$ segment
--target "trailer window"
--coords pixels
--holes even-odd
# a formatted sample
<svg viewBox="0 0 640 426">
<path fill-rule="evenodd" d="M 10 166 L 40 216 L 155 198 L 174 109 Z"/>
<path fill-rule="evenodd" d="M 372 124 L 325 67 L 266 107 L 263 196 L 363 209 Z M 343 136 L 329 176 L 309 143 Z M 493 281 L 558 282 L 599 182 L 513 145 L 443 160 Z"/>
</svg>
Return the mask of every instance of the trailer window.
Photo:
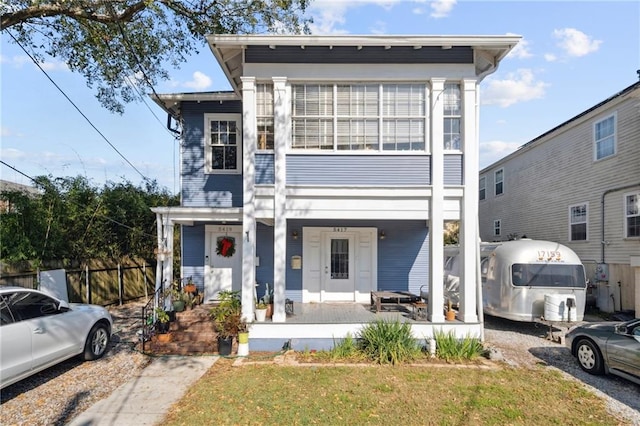
<svg viewBox="0 0 640 426">
<path fill-rule="evenodd" d="M 559 288 L 563 287 L 578 288 L 584 288 L 586 283 L 583 266 L 579 265 L 551 264 L 514 264 L 512 267 L 512 282 L 514 286 L 539 287 L 548 287 Z"/>
</svg>

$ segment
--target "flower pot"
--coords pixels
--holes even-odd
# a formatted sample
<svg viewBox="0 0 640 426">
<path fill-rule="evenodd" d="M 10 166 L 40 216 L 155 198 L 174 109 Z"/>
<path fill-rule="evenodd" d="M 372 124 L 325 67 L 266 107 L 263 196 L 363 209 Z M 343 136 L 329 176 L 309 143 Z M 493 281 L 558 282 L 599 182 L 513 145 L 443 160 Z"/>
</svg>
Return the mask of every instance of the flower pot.
<svg viewBox="0 0 640 426">
<path fill-rule="evenodd" d="M 171 333 L 163 333 L 157 335 L 157 341 L 160 343 L 167 343 L 171 341 L 172 340 L 172 336 Z"/>
<path fill-rule="evenodd" d="M 255 312 L 256 320 L 259 322 L 264 322 L 266 319 L 267 311 L 266 307 L 265 309 L 256 309 Z"/>
<path fill-rule="evenodd" d="M 266 314 L 266 318 L 272 318 L 273 312 L 273 304 L 269 304 L 267 305 Z"/>
<path fill-rule="evenodd" d="M 174 311 L 168 311 L 167 313 L 169 317 L 169 322 L 175 322 L 176 318 L 176 312 Z"/>
<path fill-rule="evenodd" d="M 237 355 L 240 356 L 248 356 L 249 354 L 249 333 L 247 332 L 242 332 L 238 334 L 238 346 Z"/>
<path fill-rule="evenodd" d="M 169 332 L 170 327 L 170 323 L 168 322 L 158 322 L 156 323 L 157 325 L 158 333 L 160 334 L 164 334 Z"/>
<path fill-rule="evenodd" d="M 181 300 L 174 300 L 173 303 L 173 307 L 174 311 L 179 312 L 181 312 L 185 310 L 185 302 Z"/>
<path fill-rule="evenodd" d="M 446 312 L 446 313 L 445 319 L 448 321 L 454 321 L 456 318 L 456 312 L 452 310 L 450 310 Z"/>
<path fill-rule="evenodd" d="M 227 356 L 231 355 L 233 338 L 231 337 L 222 338 L 224 337 L 218 337 L 218 351 L 219 355 L 223 356 Z"/>
<path fill-rule="evenodd" d="M 188 284 L 184 286 L 183 291 L 186 293 L 196 293 L 197 289 L 195 284 Z"/>
</svg>

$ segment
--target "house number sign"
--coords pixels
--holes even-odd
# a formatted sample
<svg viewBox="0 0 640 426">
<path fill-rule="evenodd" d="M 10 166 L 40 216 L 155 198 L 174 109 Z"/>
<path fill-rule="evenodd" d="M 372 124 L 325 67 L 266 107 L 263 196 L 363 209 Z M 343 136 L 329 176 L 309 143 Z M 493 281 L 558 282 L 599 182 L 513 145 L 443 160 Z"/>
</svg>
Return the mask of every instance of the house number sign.
<svg viewBox="0 0 640 426">
<path fill-rule="evenodd" d="M 219 227 L 218 228 L 218 232 L 233 232 L 233 228 L 231 227 L 227 227 L 221 226 Z"/>
<path fill-rule="evenodd" d="M 348 228 L 344 227 L 334 227 L 333 230 L 333 232 L 347 232 Z"/>
</svg>

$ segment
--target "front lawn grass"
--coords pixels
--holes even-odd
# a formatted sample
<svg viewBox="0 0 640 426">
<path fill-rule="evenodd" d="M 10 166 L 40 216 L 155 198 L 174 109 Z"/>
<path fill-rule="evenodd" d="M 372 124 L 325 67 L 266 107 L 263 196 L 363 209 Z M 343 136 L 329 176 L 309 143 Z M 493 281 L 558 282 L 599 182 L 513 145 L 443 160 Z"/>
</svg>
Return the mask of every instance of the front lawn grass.
<svg viewBox="0 0 640 426">
<path fill-rule="evenodd" d="M 603 401 L 587 391 L 578 383 L 566 380 L 558 372 L 541 367 L 533 370 L 504 367 L 496 370 L 434 366 L 378 365 L 354 367 L 344 366 L 298 367 L 266 364 L 232 367 L 230 359 L 220 359 L 206 375 L 172 408 L 164 424 L 173 425 L 366 425 L 565 425 L 613 425 L 622 423 L 607 413 Z"/>
</svg>

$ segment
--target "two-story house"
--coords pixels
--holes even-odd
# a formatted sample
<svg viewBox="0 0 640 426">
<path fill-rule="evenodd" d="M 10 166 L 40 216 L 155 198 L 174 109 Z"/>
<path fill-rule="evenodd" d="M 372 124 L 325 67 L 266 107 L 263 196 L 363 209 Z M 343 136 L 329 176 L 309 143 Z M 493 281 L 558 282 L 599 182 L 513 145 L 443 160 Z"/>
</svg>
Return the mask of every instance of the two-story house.
<svg viewBox="0 0 640 426">
<path fill-rule="evenodd" d="M 525 235 L 530 238 L 554 241 L 567 245 L 579 255 L 587 271 L 588 277 L 595 287 L 590 290 L 597 306 L 604 311 L 635 310 L 637 317 L 640 311 L 640 81 L 628 87 L 527 143 L 511 154 L 482 170 L 479 179 L 480 234 L 483 241 L 501 241 Z"/>
<path fill-rule="evenodd" d="M 233 89 L 229 92 L 168 94 L 159 96 L 154 100 L 181 124 L 181 206 L 152 209 L 157 214 L 159 254 L 158 286 L 166 286 L 172 275 L 173 224 L 181 224 L 181 275 L 201 283 L 207 301 L 224 288 L 242 291 L 243 317 L 252 320 L 255 294 L 260 297 L 268 283 L 274 294 L 273 323 L 286 323 L 285 300 L 303 304 L 335 302 L 370 303 L 372 291 L 391 290 L 419 293 L 422 286 L 430 287 L 429 322 L 444 323 L 443 264 L 443 232 L 446 221 L 460 220 L 463 255 L 461 294 L 457 323 L 467 325 L 461 333 L 481 333 L 477 304 L 478 124 L 479 84 L 519 41 L 520 36 L 248 36 L 209 36 L 209 46 Z M 349 330 L 325 328 L 329 339 Z"/>
</svg>

